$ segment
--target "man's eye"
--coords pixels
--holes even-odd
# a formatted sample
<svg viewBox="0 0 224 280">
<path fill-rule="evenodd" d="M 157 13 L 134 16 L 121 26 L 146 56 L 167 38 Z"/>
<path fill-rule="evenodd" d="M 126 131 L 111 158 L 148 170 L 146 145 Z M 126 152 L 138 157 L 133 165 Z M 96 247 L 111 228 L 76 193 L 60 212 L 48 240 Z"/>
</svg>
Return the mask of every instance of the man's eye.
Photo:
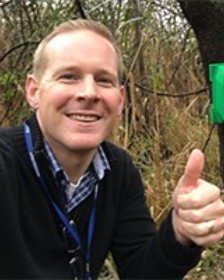
<svg viewBox="0 0 224 280">
<path fill-rule="evenodd" d="M 80 79 L 80 78 L 77 74 L 69 73 L 64 73 L 66 74 L 62 74 L 60 77 L 60 79 L 70 81 L 76 81 Z"/>
<path fill-rule="evenodd" d="M 98 78 L 97 81 L 97 83 L 104 86 L 108 86 L 109 88 L 109 86 L 113 86 L 113 80 L 109 78 L 105 77 L 101 77 L 103 78 Z"/>
</svg>

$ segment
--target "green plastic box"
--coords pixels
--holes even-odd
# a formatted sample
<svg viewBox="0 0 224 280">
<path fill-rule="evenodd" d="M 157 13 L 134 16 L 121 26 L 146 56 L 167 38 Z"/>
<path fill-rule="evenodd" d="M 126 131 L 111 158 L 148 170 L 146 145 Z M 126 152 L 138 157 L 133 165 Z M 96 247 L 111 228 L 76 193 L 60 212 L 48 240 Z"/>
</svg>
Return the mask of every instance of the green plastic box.
<svg viewBox="0 0 224 280">
<path fill-rule="evenodd" d="M 209 65 L 209 79 L 211 83 L 211 98 L 210 117 L 212 123 L 224 123 L 224 63 L 215 63 Z"/>
</svg>

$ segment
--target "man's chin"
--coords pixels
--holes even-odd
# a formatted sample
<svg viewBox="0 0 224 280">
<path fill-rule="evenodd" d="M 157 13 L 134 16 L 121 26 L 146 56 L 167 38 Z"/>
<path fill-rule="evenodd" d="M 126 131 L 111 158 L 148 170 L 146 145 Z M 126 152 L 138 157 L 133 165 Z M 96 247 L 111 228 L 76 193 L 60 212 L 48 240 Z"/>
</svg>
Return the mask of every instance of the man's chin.
<svg viewBox="0 0 224 280">
<path fill-rule="evenodd" d="M 79 143 L 72 144 L 70 145 L 70 149 L 77 152 L 81 151 L 83 152 L 87 152 L 91 151 L 96 150 L 98 146 L 102 143 L 102 141 L 98 142 L 100 141 L 93 141 L 89 140 L 91 141 L 83 141 Z"/>
</svg>

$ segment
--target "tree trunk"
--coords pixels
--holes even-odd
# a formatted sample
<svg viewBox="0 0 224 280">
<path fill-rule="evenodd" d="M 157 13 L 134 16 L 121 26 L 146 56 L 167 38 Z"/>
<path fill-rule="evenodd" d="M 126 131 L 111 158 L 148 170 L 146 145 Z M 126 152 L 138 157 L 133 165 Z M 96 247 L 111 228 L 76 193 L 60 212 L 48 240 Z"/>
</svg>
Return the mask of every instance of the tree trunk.
<svg viewBox="0 0 224 280">
<path fill-rule="evenodd" d="M 184 15 L 193 29 L 197 39 L 198 43 L 204 70 L 206 79 L 209 85 L 209 78 L 208 67 L 210 63 L 224 62 L 224 1 L 212 0 L 177 0 L 179 3 Z M 222 180 L 224 183 L 224 124 L 217 124 L 218 132 L 219 142 L 220 156 L 220 171 Z"/>
</svg>

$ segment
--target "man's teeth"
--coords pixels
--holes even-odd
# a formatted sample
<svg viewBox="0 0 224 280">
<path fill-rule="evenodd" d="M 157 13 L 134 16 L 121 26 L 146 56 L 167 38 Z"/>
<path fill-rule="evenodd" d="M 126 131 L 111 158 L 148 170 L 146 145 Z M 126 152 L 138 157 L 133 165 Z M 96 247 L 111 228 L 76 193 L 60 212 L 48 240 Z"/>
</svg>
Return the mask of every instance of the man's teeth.
<svg viewBox="0 0 224 280">
<path fill-rule="evenodd" d="M 99 120 L 98 119 L 98 117 L 97 116 L 83 115 L 71 115 L 73 116 L 69 116 L 73 119 L 79 121 L 90 122 Z"/>
</svg>

